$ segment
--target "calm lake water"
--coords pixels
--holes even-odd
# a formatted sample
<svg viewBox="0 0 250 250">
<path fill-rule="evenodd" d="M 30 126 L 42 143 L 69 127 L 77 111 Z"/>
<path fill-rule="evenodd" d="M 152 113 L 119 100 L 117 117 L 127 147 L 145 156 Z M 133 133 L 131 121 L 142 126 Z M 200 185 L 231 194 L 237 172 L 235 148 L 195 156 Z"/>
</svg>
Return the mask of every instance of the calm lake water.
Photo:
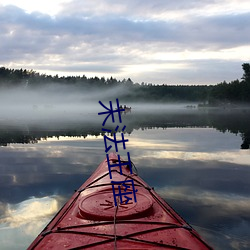
<svg viewBox="0 0 250 250">
<path fill-rule="evenodd" d="M 250 249 L 250 152 L 249 148 L 250 134 L 250 110 L 209 110 L 189 109 L 182 107 L 161 106 L 156 109 L 135 107 L 131 113 L 122 116 L 123 125 L 127 125 L 125 138 L 130 140 L 126 145 L 140 176 L 151 186 L 183 217 L 216 249 Z M 77 114 L 73 118 L 72 113 L 66 112 L 59 118 L 54 116 L 52 111 L 39 119 L 39 116 L 27 119 L 8 117 L 0 120 L 0 237 L 1 249 L 25 249 L 73 193 L 91 174 L 105 157 L 103 137 L 101 133 L 103 117 L 99 116 L 95 112 L 83 114 Z M 119 147 L 119 153 L 126 158 L 126 152 Z M 110 123 L 106 127 L 115 128 L 114 124 Z"/>
</svg>

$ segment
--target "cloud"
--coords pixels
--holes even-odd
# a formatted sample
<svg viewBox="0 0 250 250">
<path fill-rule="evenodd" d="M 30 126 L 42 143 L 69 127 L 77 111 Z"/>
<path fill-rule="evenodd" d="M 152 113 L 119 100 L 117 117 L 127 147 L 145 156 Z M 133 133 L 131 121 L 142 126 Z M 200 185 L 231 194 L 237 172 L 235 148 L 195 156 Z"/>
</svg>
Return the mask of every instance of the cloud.
<svg viewBox="0 0 250 250">
<path fill-rule="evenodd" d="M 240 64 L 245 60 L 250 60 L 247 56 L 241 57 L 240 48 L 244 46 L 248 49 L 250 37 L 249 23 L 250 19 L 250 13 L 237 6 L 233 12 L 234 1 L 183 1 L 147 1 L 143 2 L 130 0 L 125 3 L 112 0 L 100 1 L 80 1 L 76 0 L 65 3 L 63 10 L 53 17 L 45 13 L 37 12 L 28 13 L 18 7 L 9 5 L 0 7 L 0 37 L 1 41 L 0 50 L 1 55 L 0 63 L 6 66 L 31 68 L 44 72 L 49 72 L 81 74 L 87 73 L 100 76 L 114 76 L 120 79 L 130 77 L 136 81 L 147 81 L 155 83 L 163 83 L 167 80 L 171 83 L 181 82 L 186 83 L 214 83 L 226 80 L 233 80 L 240 77 Z M 228 58 L 227 48 L 236 51 L 232 63 L 239 65 L 239 69 L 231 70 L 232 58 Z M 226 66 L 220 68 L 211 66 L 221 63 Z M 204 70 L 205 73 L 201 79 L 199 72 Z M 246 7 L 247 2 L 243 1 L 243 7 Z M 210 67 L 203 67 L 204 63 Z M 226 11 L 221 10 L 223 5 Z M 217 53 L 216 59 L 212 57 Z M 156 57 L 162 55 L 160 60 Z M 194 67 L 198 71 L 193 71 Z"/>
<path fill-rule="evenodd" d="M 157 19 L 166 18 L 171 20 L 173 18 L 181 18 L 189 16 L 194 14 L 200 16 L 202 13 L 209 11 L 207 10 L 214 11 L 214 7 L 215 8 L 226 11 L 232 10 L 235 11 L 244 9 L 244 3 L 248 4 L 247 0 L 243 0 L 241 8 L 238 6 L 230 6 L 234 2 L 233 0 L 229 1 L 228 0 L 212 1 L 207 0 L 203 1 L 193 0 L 186 1 L 184 0 L 174 1 L 166 0 L 168 1 L 157 0 L 153 1 L 147 0 L 143 1 L 137 0 L 129 0 L 125 2 L 118 2 L 114 0 L 106 0 L 101 2 L 97 0 L 87 0 L 83 2 L 78 0 L 74 0 L 64 4 L 65 8 L 61 11 L 65 15 L 76 15 L 88 17 L 97 16 L 113 16 L 126 17 L 128 16 L 135 19 L 141 19 L 145 20 L 152 19 Z"/>
<path fill-rule="evenodd" d="M 65 46 L 74 47 L 74 44 L 81 45 L 81 43 L 90 44 L 93 46 L 107 43 L 111 45 L 163 42 L 167 45 L 172 43 L 177 44 L 182 47 L 195 49 L 197 45 L 204 48 L 215 45 L 220 47 L 237 46 L 248 44 L 249 34 L 245 33 L 245 40 L 239 35 L 248 30 L 248 24 L 250 20 L 250 13 L 235 15 L 225 15 L 213 17 L 196 17 L 188 22 L 174 21 L 170 22 L 161 20 L 136 20 L 126 17 L 111 16 L 86 18 L 78 16 L 58 16 L 55 18 L 39 13 L 39 12 L 28 14 L 18 8 L 11 7 L 7 6 L 3 12 L 3 18 L 5 21 L 4 30 L 9 32 L 9 35 L 13 35 L 31 38 L 27 46 L 32 45 L 32 41 L 36 45 L 51 45 L 54 49 L 58 44 L 57 48 L 65 48 Z M 69 42 L 65 44 L 60 44 L 66 40 Z"/>
</svg>

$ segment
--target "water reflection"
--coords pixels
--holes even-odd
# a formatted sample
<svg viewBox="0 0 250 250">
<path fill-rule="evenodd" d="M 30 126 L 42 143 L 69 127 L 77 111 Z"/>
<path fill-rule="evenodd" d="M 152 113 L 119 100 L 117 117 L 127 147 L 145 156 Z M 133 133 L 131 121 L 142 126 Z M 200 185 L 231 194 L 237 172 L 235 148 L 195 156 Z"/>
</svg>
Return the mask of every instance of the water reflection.
<svg viewBox="0 0 250 250">
<path fill-rule="evenodd" d="M 164 128 L 173 128 L 177 127 L 181 128 L 200 127 L 206 128 L 207 127 L 214 128 L 224 133 L 224 132 L 228 131 L 235 134 L 240 134 L 242 140 L 239 145 L 239 148 L 244 149 L 248 149 L 250 144 L 250 109 L 240 110 L 202 110 L 196 109 L 192 110 L 180 109 L 175 110 L 167 109 L 146 110 L 142 111 L 139 107 L 137 110 L 135 106 L 135 110 L 131 113 L 123 116 L 123 123 L 127 125 L 126 132 L 129 134 L 138 129 Z M 21 143 L 25 144 L 30 143 L 36 143 L 40 140 L 55 137 L 59 138 L 61 136 L 82 137 L 86 137 L 89 135 L 97 136 L 104 133 L 101 131 L 102 117 L 95 114 L 90 114 L 86 113 L 79 116 L 74 117 L 74 120 L 69 120 L 65 121 L 54 119 L 34 121 L 2 121 L 0 124 L 0 145 L 6 146 L 12 143 Z M 115 125 L 109 123 L 108 126 L 115 129 Z"/>
<path fill-rule="evenodd" d="M 235 146 L 239 143 L 240 137 L 234 136 L 228 132 L 222 133 L 208 128 L 197 129 L 178 129 L 154 130 L 152 134 L 143 138 L 143 131 L 137 131 L 141 137 L 131 143 L 134 161 L 136 161 L 139 173 L 150 185 L 154 186 L 157 192 L 167 201 L 185 218 L 196 227 L 203 236 L 217 249 L 249 249 L 250 245 L 250 217 L 249 213 L 250 209 L 250 200 L 249 196 L 250 190 L 249 182 L 250 178 L 250 156 L 248 151 L 235 150 Z"/>
<path fill-rule="evenodd" d="M 184 115 L 180 112 L 176 114 L 169 113 L 165 116 L 141 114 L 137 117 L 132 113 L 125 116 L 123 121 L 128 127 L 128 149 L 141 177 L 150 185 L 190 223 L 217 249 L 250 249 L 250 200 L 249 196 L 250 190 L 249 182 L 250 178 L 250 155 L 248 150 L 239 150 L 243 138 L 240 133 L 247 133 L 249 122 L 245 117 L 244 127 L 240 119 L 233 117 L 227 118 L 218 114 L 212 116 L 194 111 Z M 34 144 L 18 144 L 13 140 L 15 133 L 24 134 L 23 129 L 17 130 L 12 128 L 13 134 L 7 130 L 1 130 L 1 137 L 4 133 L 8 147 L 0 147 L 0 232 L 1 249 L 25 249 L 58 209 L 91 174 L 105 157 L 104 146 L 102 136 L 94 136 L 100 134 L 101 122 L 93 126 L 75 123 L 59 124 L 57 128 L 52 122 L 47 129 L 39 127 L 30 127 L 26 135 L 30 135 L 38 141 Z"/>
<path fill-rule="evenodd" d="M 28 199 L 16 204 L 11 204 L 7 203 L 1 205 L 5 207 L 1 210 L 0 225 L 0 235 L 1 249 L 23 249 L 24 247 L 29 245 L 31 239 L 35 238 L 38 230 L 42 230 L 46 224 L 48 220 L 52 218 L 62 205 L 60 200 L 63 200 L 59 197 L 52 196 L 50 197 L 36 198 L 32 198 Z"/>
<path fill-rule="evenodd" d="M 5 215 L 4 216 L 0 221 L 3 225 L 7 225 L 12 228 L 20 227 L 21 226 L 25 224 L 30 224 L 32 220 L 34 223 L 37 219 L 38 222 L 40 222 L 44 216 L 45 217 L 52 215 L 57 212 L 59 208 L 57 199 L 55 197 L 51 196 L 52 197 L 35 198 L 31 198 L 29 199 L 16 204 L 7 204 L 4 210 Z M 25 232 L 30 234 L 31 233 L 30 228 L 26 228 Z"/>
</svg>

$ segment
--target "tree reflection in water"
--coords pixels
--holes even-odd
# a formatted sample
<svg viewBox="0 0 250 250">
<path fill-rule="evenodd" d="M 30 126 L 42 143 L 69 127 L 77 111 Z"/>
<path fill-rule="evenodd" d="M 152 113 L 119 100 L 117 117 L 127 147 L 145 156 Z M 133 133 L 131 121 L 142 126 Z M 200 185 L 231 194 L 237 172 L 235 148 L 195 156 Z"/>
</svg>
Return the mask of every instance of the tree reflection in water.
<svg viewBox="0 0 250 250">
<path fill-rule="evenodd" d="M 135 130 L 140 129 L 161 128 L 165 129 L 175 127 L 179 128 L 190 127 L 208 127 L 216 129 L 224 133 L 224 132 L 228 131 L 242 137 L 242 143 L 238 148 L 245 149 L 249 149 L 250 141 L 250 109 L 225 110 L 221 109 L 214 110 L 204 109 L 192 109 L 194 110 L 166 111 L 162 110 L 154 111 L 146 111 L 142 112 L 136 111 L 123 116 L 123 121 L 127 124 L 126 133 L 131 134 Z M 85 137 L 89 135 L 95 135 L 93 136 L 103 135 L 101 128 L 100 123 L 96 121 L 88 122 L 83 122 L 81 120 L 64 123 L 55 121 L 49 121 L 45 124 L 32 124 L 18 125 L 0 124 L 0 146 L 7 146 L 12 143 L 20 143 L 24 144 L 29 143 L 36 143 L 40 140 L 55 137 L 65 136 L 72 137 Z M 107 125 L 114 130 L 112 122 Z"/>
</svg>

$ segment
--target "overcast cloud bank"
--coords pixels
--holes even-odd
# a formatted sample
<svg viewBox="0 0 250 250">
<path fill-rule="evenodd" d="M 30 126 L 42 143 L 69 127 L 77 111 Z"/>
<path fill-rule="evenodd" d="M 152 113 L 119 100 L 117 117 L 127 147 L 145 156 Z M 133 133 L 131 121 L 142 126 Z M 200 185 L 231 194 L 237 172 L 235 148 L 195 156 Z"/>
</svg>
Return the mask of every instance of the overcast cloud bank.
<svg viewBox="0 0 250 250">
<path fill-rule="evenodd" d="M 160 0 L 152 1 L 140 1 L 130 0 L 125 3 L 112 0 L 99 1 L 95 0 L 80 1 L 75 0 L 65 2 L 60 11 L 53 16 L 38 11 L 28 12 L 20 7 L 12 5 L 0 5 L 0 51 L 1 55 L 0 62 L 4 67 L 19 68 L 28 68 L 47 73 L 63 75 L 78 75 L 114 77 L 119 79 L 131 77 L 135 82 L 151 82 L 157 84 L 214 84 L 224 80 L 229 81 L 241 77 L 241 63 L 249 61 L 250 42 L 250 1 L 241 1 L 240 7 L 236 1 L 198 1 L 194 0 L 173 2 Z"/>
</svg>

